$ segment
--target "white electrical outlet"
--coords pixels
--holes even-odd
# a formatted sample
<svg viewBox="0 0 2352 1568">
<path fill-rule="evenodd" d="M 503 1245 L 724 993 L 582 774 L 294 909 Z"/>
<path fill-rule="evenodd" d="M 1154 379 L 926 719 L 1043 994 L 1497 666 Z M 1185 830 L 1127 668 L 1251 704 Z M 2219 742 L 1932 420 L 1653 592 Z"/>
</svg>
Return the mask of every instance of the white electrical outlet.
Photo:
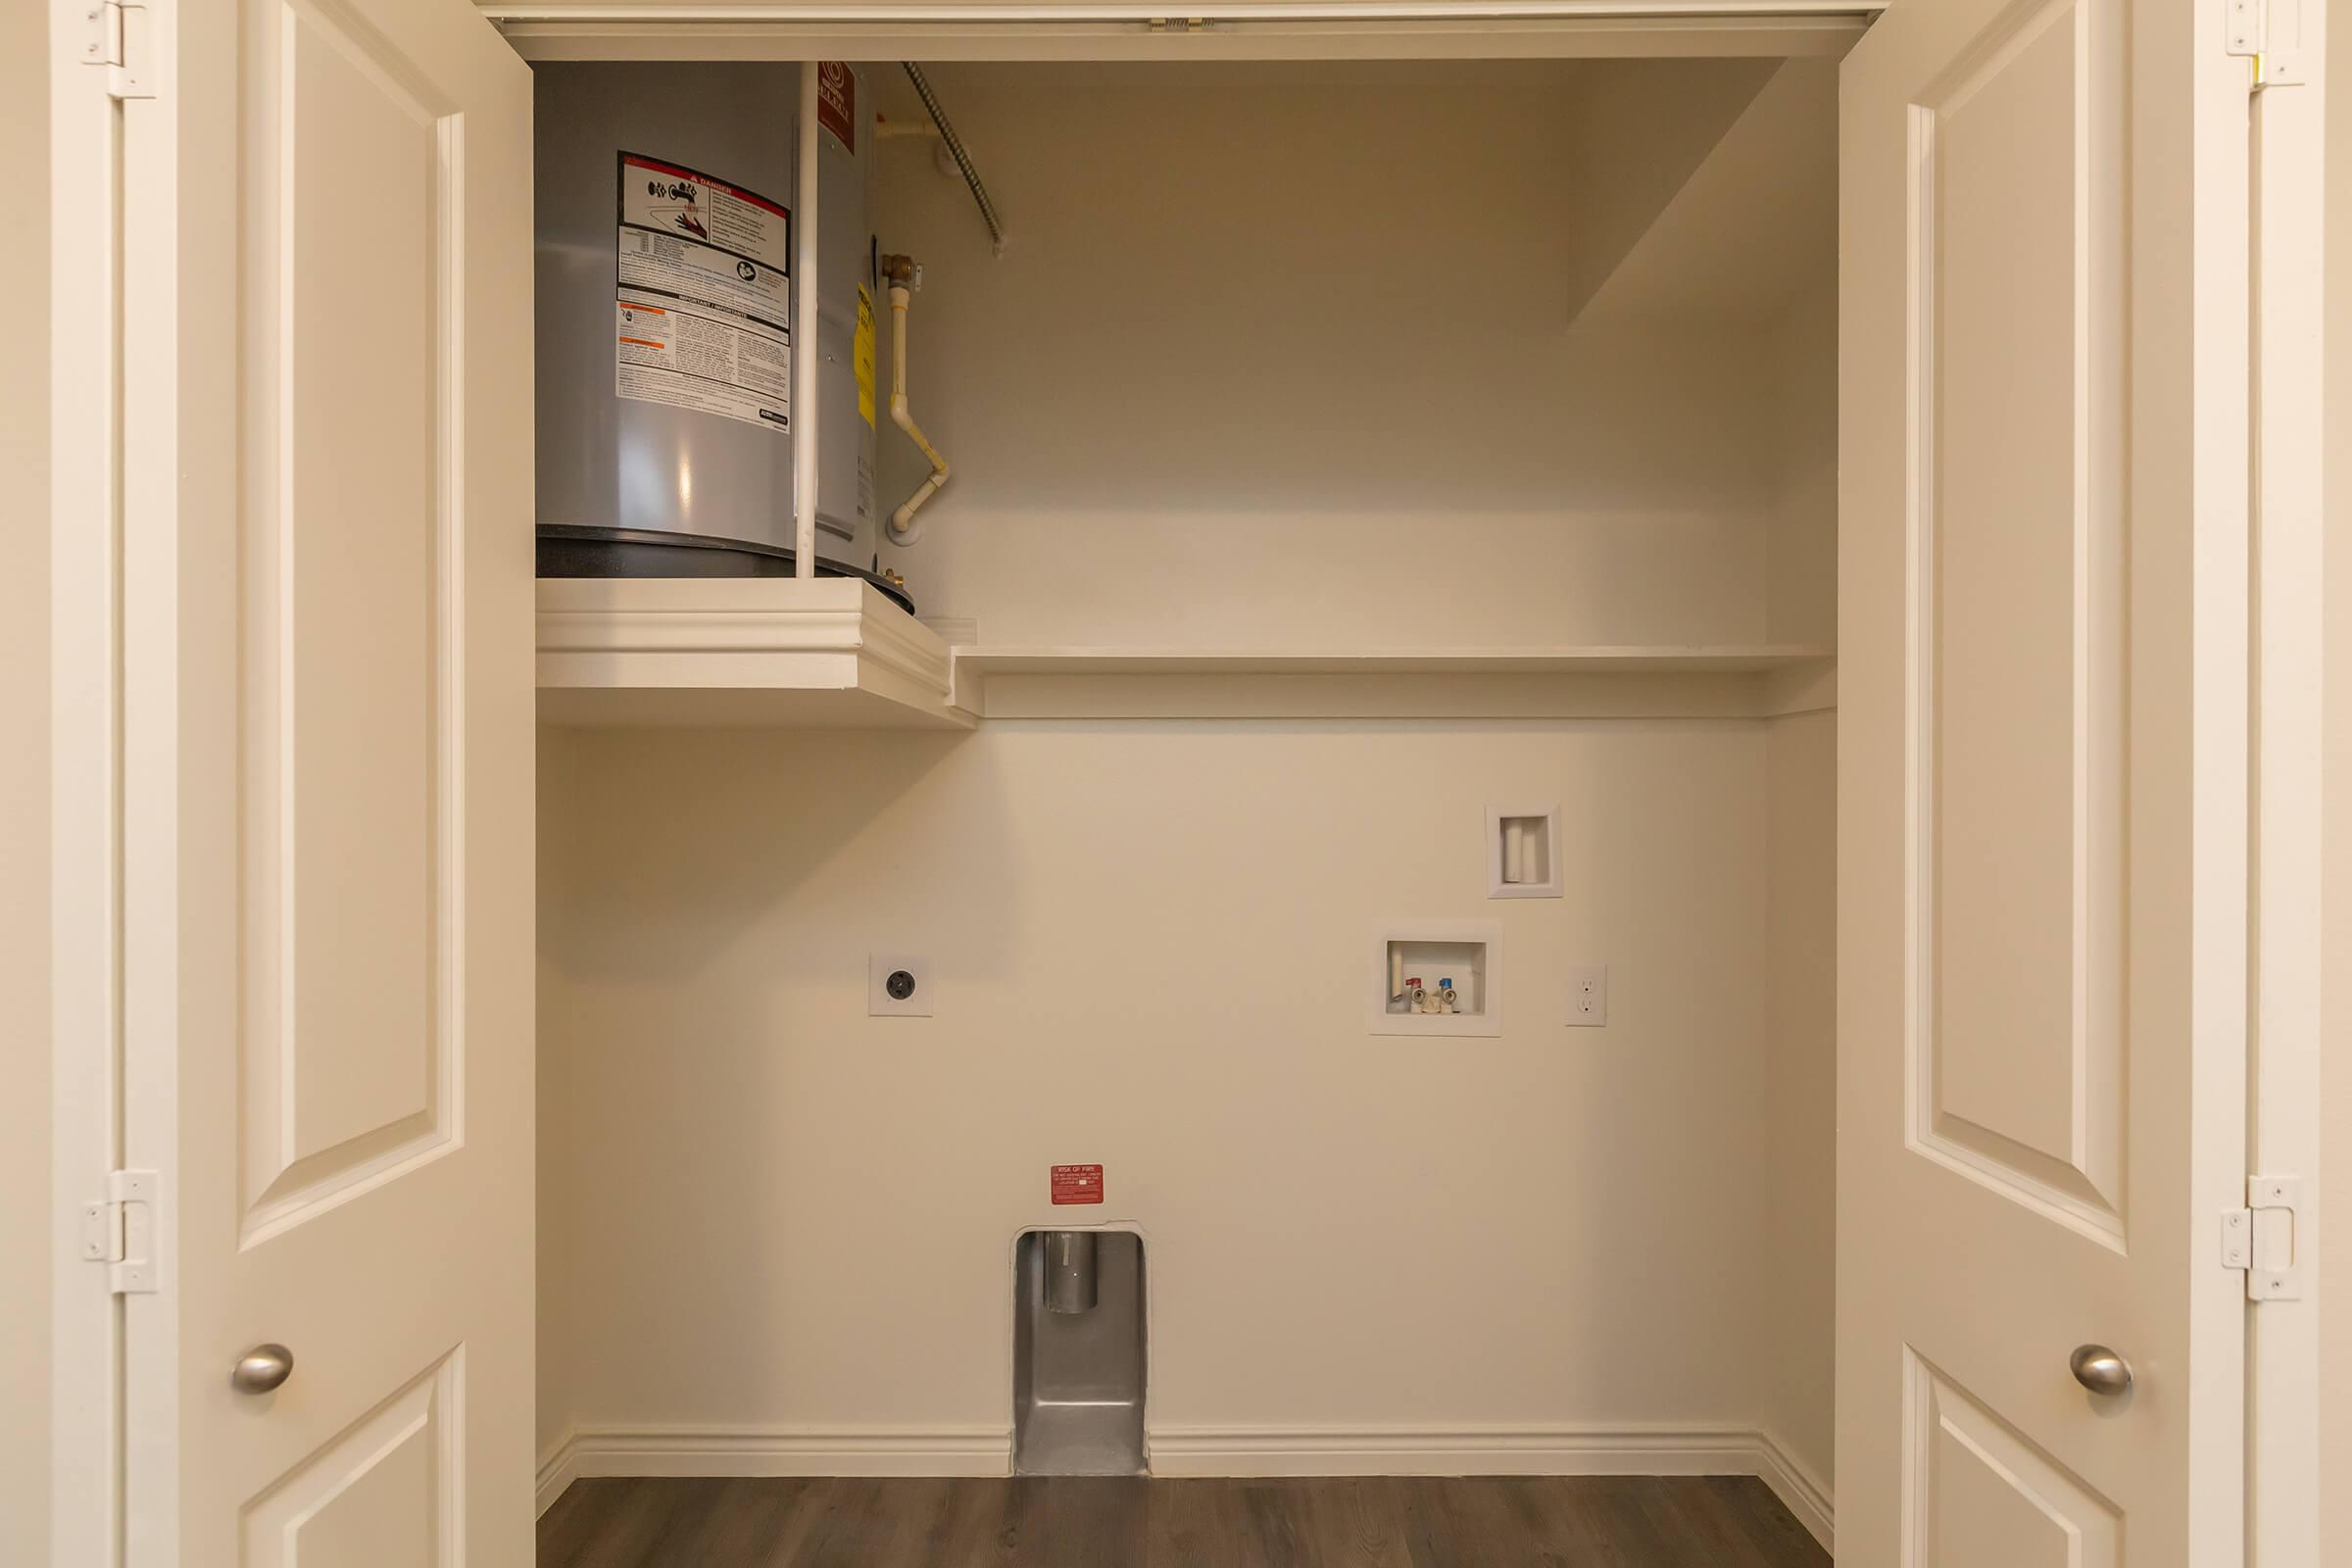
<svg viewBox="0 0 2352 1568">
<path fill-rule="evenodd" d="M 1608 969 L 1603 965 L 1570 967 L 1567 971 L 1569 987 L 1567 1026 L 1603 1026 L 1607 1023 L 1608 1001 Z"/>
<path fill-rule="evenodd" d="M 933 970 L 927 959 L 902 955 L 869 955 L 869 987 L 868 1009 L 870 1016 L 932 1016 L 934 1008 L 932 989 Z"/>
</svg>

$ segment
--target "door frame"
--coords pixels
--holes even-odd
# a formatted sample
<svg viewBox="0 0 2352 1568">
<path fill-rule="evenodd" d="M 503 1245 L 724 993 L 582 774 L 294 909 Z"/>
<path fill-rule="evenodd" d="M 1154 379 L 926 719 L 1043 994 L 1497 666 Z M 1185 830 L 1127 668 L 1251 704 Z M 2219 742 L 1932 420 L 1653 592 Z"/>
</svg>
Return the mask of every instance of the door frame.
<svg viewBox="0 0 2352 1568">
<path fill-rule="evenodd" d="M 122 1163 L 122 878 L 121 627 L 122 421 L 122 261 L 119 234 L 122 154 L 128 128 L 153 108 L 111 97 L 107 69 L 83 65 L 71 48 L 87 7 L 76 0 L 51 0 L 44 23 L 49 80 L 49 592 L 50 1213 L 51 1217 L 49 1560 L 57 1568 L 120 1562 L 122 1544 L 122 1306 L 103 1269 L 81 1259 L 81 1204 L 105 1197 L 109 1174 Z"/>
<path fill-rule="evenodd" d="M 1744 56 L 1763 57 L 1841 56 L 1890 0 L 1190 0 L 1173 18 L 1161 0 L 474 0 L 524 60 L 803 60 L 916 58 L 925 61 L 1149 61 Z"/>
<path fill-rule="evenodd" d="M 2322 1352 L 2317 1192 L 2322 1164 L 2323 918 L 2324 756 L 2327 591 L 2323 480 L 2324 423 L 2326 6 L 2303 3 L 2285 81 L 2252 93 L 2252 161 L 2251 573 L 2250 903 L 2247 1156 L 2250 1173 L 2298 1175 L 2307 1206 L 2294 1222 L 2293 1245 L 2306 1281 L 2300 1299 L 2249 1303 L 2247 1330 L 2247 1561 L 2266 1567 L 2322 1563 L 2321 1518 Z"/>
<path fill-rule="evenodd" d="M 125 389 L 140 350 L 124 330 L 125 290 L 143 289 L 148 309 L 171 309 L 170 277 L 127 278 L 121 237 L 126 171 L 167 169 L 176 127 L 156 101 L 110 97 L 106 73 L 74 58 L 84 0 L 50 0 L 50 706 L 51 994 L 50 1563 L 62 1568 L 122 1561 L 122 1301 L 79 1255 L 80 1209 L 121 1162 L 125 1052 L 123 967 L 126 772 L 122 654 L 125 530 L 141 467 L 149 501 L 169 478 L 169 454 L 124 452 Z M 1329 0 L 1307 7 L 1243 0 L 1194 6 L 1203 29 L 1150 28 L 1155 4 L 662 4 L 658 0 L 478 0 L 524 59 L 797 59 L 917 52 L 927 60 L 1128 60 L 1840 55 L 1888 0 Z M 2249 1064 L 2255 1165 L 2316 1172 L 2320 1155 L 2321 862 L 2310 851 L 2322 824 L 2321 663 L 2327 611 L 2321 502 L 2321 159 L 2325 75 L 2324 10 L 2307 6 L 2303 84 L 2258 93 L 2260 232 L 2254 263 L 2264 295 L 2256 370 L 2255 673 L 2256 912 L 2251 941 L 2258 1044 Z M 2315 1231 L 2303 1300 L 2266 1303 L 2249 1328 L 2249 1518 L 2252 1560 L 2268 1567 L 2319 1561 L 2319 1274 Z M 148 0 L 159 53 L 171 46 L 178 0 Z"/>
</svg>

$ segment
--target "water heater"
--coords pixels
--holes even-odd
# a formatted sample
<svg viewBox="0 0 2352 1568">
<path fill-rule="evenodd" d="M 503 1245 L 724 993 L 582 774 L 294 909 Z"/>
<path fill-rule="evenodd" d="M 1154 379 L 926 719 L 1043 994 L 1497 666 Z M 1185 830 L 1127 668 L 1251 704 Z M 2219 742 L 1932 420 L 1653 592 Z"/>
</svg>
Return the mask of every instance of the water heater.
<svg viewBox="0 0 2352 1568">
<path fill-rule="evenodd" d="M 798 148 L 802 67 L 788 63 L 549 63 L 535 67 L 537 519 L 541 575 L 697 576 L 791 575 L 794 539 L 794 357 L 818 354 L 817 569 L 870 577 L 875 559 L 875 256 L 869 211 L 874 114 L 864 74 L 838 62 L 818 68 L 818 319 L 794 320 Z"/>
</svg>

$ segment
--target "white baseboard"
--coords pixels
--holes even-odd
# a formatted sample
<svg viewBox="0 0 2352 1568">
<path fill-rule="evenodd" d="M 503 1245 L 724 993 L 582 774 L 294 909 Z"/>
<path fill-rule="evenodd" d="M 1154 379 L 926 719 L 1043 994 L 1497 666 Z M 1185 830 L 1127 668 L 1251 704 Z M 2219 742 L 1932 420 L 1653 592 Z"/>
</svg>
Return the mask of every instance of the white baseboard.
<svg viewBox="0 0 2352 1568">
<path fill-rule="evenodd" d="M 1534 1475 L 1695 1475 L 1755 1473 L 1757 1440 L 1755 1430 L 1676 1424 L 1606 1427 L 1529 1426 L 1440 1428 L 1363 1425 L 1330 1428 L 1257 1428 L 1153 1427 L 1147 1442 L 1151 1470 L 1160 1476 Z"/>
<path fill-rule="evenodd" d="M 574 1479 L 592 1477 L 770 1477 L 803 1476 L 913 1477 L 993 1477 L 1010 1474 L 1011 1435 L 1007 1428 L 960 1427 L 816 1429 L 767 1426 L 581 1425 L 542 1463 L 539 1507 L 543 1513 Z"/>
<path fill-rule="evenodd" d="M 1742 1475 L 1760 1478 L 1825 1548 L 1834 1548 L 1834 1514 L 1829 1491 L 1772 1434 L 1753 1428 L 1672 1424 L 1606 1427 L 1531 1426 L 1445 1428 L 1361 1425 L 1336 1428 L 1158 1426 L 1147 1438 L 1151 1472 L 1165 1477 L 1408 1475 Z M 1005 1429 L 977 1427 L 821 1429 L 752 1426 L 577 1426 L 541 1461 L 537 1504 L 543 1514 L 576 1478 L 621 1476 L 1002 1476 L 1010 1473 L 1011 1436 Z"/>
<path fill-rule="evenodd" d="M 1827 1486 L 1769 1430 L 1757 1433 L 1758 1462 L 1755 1472 L 1833 1558 L 1836 1553 L 1833 1497 Z"/>
<path fill-rule="evenodd" d="M 576 1446 L 577 1429 L 567 1429 L 556 1445 L 541 1457 L 537 1473 L 535 1515 L 544 1515 L 578 1477 Z"/>
</svg>

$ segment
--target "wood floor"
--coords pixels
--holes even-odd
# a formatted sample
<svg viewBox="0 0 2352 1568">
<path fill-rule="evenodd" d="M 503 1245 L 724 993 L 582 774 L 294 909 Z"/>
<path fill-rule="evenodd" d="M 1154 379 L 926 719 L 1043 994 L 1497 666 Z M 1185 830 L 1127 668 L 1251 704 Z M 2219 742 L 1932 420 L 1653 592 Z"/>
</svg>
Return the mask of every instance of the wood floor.
<svg viewBox="0 0 2352 1568">
<path fill-rule="evenodd" d="M 1372 1478 L 1272 1480 L 1009 1479 L 580 1479 L 539 1521 L 538 1568 L 1826 1568 L 1831 1559 L 1761 1482 L 1747 1478 Z"/>
</svg>

